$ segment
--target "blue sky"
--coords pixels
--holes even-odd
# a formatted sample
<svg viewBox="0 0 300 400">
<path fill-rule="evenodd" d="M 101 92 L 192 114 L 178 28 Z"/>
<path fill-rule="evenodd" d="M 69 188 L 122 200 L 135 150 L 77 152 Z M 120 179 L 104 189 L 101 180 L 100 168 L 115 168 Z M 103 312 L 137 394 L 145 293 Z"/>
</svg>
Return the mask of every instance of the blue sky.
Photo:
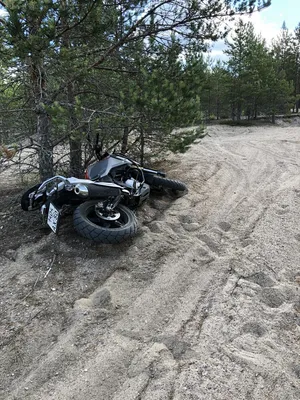
<svg viewBox="0 0 300 400">
<path fill-rule="evenodd" d="M 266 9 L 260 12 L 262 21 L 263 21 L 267 24 L 271 24 L 280 28 L 282 25 L 283 21 L 285 21 L 289 30 L 293 30 L 300 22 L 300 5 L 299 0 L 272 0 L 272 4 Z"/>
<path fill-rule="evenodd" d="M 285 21 L 287 27 L 291 33 L 300 22 L 300 0 L 272 0 L 271 6 L 259 12 L 255 12 L 250 16 L 245 16 L 241 19 L 245 21 L 251 21 L 255 28 L 256 32 L 266 39 L 267 43 L 271 44 L 272 40 L 276 38 L 279 34 L 284 21 Z M 223 53 L 225 46 L 223 41 L 218 41 L 214 46 L 211 55 L 214 58 L 218 58 L 222 60 L 227 59 Z M 233 23 L 229 25 L 233 25 Z"/>
</svg>

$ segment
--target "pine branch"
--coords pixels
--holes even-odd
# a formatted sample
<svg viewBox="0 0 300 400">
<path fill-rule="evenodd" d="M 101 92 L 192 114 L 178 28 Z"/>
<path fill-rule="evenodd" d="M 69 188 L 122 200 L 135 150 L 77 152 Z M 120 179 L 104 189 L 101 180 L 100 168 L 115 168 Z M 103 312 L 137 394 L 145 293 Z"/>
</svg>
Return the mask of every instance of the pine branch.
<svg viewBox="0 0 300 400">
<path fill-rule="evenodd" d="M 97 0 L 94 0 L 91 5 L 91 6 L 86 13 L 80 20 L 76 22 L 72 25 L 67 27 L 60 32 L 60 33 L 56 35 L 56 38 L 58 38 L 65 34 L 67 32 L 72 30 L 76 27 L 83 23 L 85 21 L 92 11 L 97 3 Z"/>
</svg>

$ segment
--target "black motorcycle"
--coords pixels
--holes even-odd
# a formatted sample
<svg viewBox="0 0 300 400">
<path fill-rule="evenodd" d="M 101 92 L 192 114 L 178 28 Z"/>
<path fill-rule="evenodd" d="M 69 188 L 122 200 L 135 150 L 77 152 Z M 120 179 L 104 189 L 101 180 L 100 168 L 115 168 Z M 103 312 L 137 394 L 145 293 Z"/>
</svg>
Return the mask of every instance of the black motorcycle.
<svg viewBox="0 0 300 400">
<path fill-rule="evenodd" d="M 40 209 L 48 224 L 53 231 L 57 234 L 60 224 L 60 220 L 66 209 L 75 208 L 73 216 L 74 227 L 79 234 L 94 241 L 104 243 L 118 243 L 137 234 L 137 220 L 133 210 L 147 199 L 150 193 L 150 188 L 161 189 L 167 189 L 181 193 L 187 190 L 186 184 L 176 180 L 167 179 L 163 172 L 142 167 L 136 162 L 123 154 L 117 153 L 110 154 L 106 153 L 103 156 L 98 155 L 98 161 L 88 167 L 86 171 L 85 180 L 72 177 L 55 176 L 31 188 L 23 194 L 21 201 L 21 208 L 26 211 Z"/>
</svg>

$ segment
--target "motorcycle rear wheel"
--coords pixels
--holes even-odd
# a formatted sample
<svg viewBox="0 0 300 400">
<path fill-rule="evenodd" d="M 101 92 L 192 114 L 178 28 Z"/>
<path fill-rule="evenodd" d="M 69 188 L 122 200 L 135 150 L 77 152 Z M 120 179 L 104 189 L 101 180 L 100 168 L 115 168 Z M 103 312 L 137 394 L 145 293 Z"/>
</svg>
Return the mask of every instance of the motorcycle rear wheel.
<svg viewBox="0 0 300 400">
<path fill-rule="evenodd" d="M 121 214 L 117 220 L 109 221 L 101 218 L 96 214 L 95 207 L 99 201 L 94 201 L 88 201 L 77 207 L 74 213 L 73 220 L 74 226 L 77 232 L 82 236 L 93 241 L 101 243 L 112 244 L 119 243 L 135 235 L 137 231 L 137 222 L 134 212 L 123 205 L 118 205 L 115 209 L 116 213 Z"/>
</svg>

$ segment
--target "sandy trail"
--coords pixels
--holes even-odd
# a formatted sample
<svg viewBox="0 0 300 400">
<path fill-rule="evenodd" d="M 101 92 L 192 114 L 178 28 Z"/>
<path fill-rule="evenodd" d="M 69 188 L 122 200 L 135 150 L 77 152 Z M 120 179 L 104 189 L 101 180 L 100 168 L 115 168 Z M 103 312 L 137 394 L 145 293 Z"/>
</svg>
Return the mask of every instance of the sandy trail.
<svg viewBox="0 0 300 400">
<path fill-rule="evenodd" d="M 20 335 L 15 335 L 2 346 L 2 399 L 110 400 L 261 399 L 300 399 L 300 300 L 299 296 L 300 274 L 300 127 L 256 127 L 246 128 L 211 126 L 207 136 L 183 155 L 170 157 L 173 165 L 169 175 L 185 181 L 189 188 L 189 193 L 173 202 L 166 199 L 155 200 L 138 213 L 142 222 L 140 233 L 132 242 L 119 246 L 90 246 L 79 249 L 81 238 L 74 244 L 51 234 L 32 245 L 18 249 L 14 260 L 4 257 L 1 284 L 4 306 L 10 308 L 9 314 L 29 312 Z M 36 271 L 49 265 L 38 257 L 54 248 L 62 265 L 51 271 L 50 283 L 46 279 L 27 296 L 9 294 L 16 285 L 32 285 L 36 280 Z M 47 314 L 42 313 L 48 300 Z"/>
</svg>

